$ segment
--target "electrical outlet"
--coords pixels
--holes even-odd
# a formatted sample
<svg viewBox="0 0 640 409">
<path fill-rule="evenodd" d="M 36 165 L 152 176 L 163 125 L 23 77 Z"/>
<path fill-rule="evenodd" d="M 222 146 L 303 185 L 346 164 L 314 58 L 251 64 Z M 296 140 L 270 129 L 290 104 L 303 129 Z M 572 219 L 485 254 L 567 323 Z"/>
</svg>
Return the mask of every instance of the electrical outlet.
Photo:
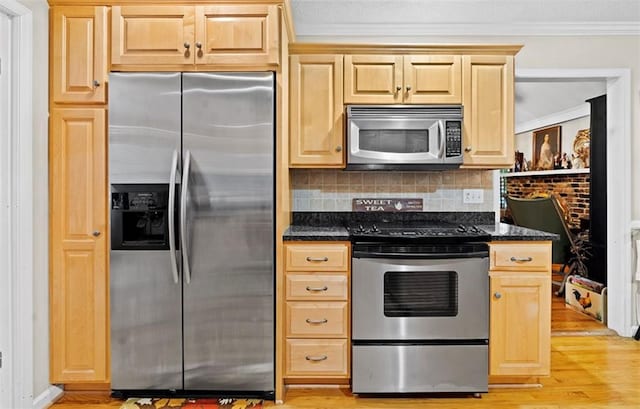
<svg viewBox="0 0 640 409">
<path fill-rule="evenodd" d="M 483 190 L 481 189 L 463 189 L 463 203 L 483 203 Z"/>
</svg>

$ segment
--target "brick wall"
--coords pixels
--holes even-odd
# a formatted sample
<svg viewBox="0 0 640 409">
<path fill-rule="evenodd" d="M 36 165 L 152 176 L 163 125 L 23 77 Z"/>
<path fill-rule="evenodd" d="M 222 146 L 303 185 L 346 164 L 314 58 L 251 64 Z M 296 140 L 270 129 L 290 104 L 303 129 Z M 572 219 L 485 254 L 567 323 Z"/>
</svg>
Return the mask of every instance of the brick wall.
<svg viewBox="0 0 640 409">
<path fill-rule="evenodd" d="M 507 195 L 515 197 L 526 197 L 531 194 L 536 193 L 554 193 L 559 197 L 560 201 L 568 210 L 568 215 L 570 227 L 576 228 L 580 228 L 580 219 L 585 218 L 589 218 L 590 173 L 584 173 L 582 174 L 535 175 L 512 177 L 505 178 L 506 182 Z"/>
</svg>

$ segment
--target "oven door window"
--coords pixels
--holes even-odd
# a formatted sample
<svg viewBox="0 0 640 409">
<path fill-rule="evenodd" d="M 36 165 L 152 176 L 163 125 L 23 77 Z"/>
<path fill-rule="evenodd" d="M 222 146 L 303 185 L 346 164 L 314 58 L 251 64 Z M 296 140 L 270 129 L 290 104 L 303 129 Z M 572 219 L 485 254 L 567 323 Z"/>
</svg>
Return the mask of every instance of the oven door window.
<svg viewBox="0 0 640 409">
<path fill-rule="evenodd" d="M 458 315 L 458 274 L 454 271 L 390 271 L 384 273 L 384 316 L 389 317 L 453 317 Z"/>
</svg>

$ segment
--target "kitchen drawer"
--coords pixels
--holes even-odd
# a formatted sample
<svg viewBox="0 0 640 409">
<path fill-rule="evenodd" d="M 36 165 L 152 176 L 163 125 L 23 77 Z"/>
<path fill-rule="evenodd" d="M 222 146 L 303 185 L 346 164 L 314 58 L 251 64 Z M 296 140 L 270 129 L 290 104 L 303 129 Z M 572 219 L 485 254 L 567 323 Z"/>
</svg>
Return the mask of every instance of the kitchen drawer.
<svg viewBox="0 0 640 409">
<path fill-rule="evenodd" d="M 315 303 L 313 302 L 288 302 L 286 308 L 286 320 L 287 324 L 286 337 L 327 338 L 332 338 L 347 337 L 348 333 L 348 310 L 346 302 Z"/>
<path fill-rule="evenodd" d="M 349 252 L 347 244 L 285 244 L 285 268 L 289 271 L 347 271 L 349 266 Z"/>
<path fill-rule="evenodd" d="M 490 243 L 490 270 L 537 271 L 549 271 L 551 267 L 551 247 L 550 242 L 531 243 L 531 242 L 521 243 Z"/>
<path fill-rule="evenodd" d="M 285 376 L 335 376 L 348 377 L 348 339 L 319 340 L 289 339 L 286 343 L 286 372 Z"/>
<path fill-rule="evenodd" d="M 300 300 L 324 300 L 339 301 L 348 299 L 348 287 L 346 274 L 310 274 L 286 274 L 286 297 L 287 301 Z"/>
</svg>

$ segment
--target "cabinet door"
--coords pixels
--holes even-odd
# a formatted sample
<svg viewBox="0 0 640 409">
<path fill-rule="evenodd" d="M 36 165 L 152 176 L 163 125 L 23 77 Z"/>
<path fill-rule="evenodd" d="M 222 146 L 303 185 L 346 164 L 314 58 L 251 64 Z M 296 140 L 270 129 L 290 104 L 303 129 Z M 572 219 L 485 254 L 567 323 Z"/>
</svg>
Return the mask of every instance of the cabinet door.
<svg viewBox="0 0 640 409">
<path fill-rule="evenodd" d="M 365 104 L 372 103 L 399 103 L 403 101 L 402 56 L 386 55 L 345 55 L 345 76 L 344 81 L 345 103 L 361 103 Z"/>
<path fill-rule="evenodd" d="M 84 6 L 78 7 L 67 6 L 52 8 L 52 73 L 51 77 L 53 94 L 53 101 L 57 103 L 106 103 L 105 82 L 107 78 L 107 7 L 99 6 Z"/>
<path fill-rule="evenodd" d="M 483 167 L 508 167 L 513 165 L 514 129 L 513 118 L 514 90 L 513 83 L 514 79 L 513 62 L 513 56 L 463 56 L 463 88 L 464 122 L 463 129 L 464 165 Z"/>
<path fill-rule="evenodd" d="M 108 301 L 107 246 L 108 241 L 106 153 L 107 149 L 105 121 L 106 113 L 105 109 L 54 109 L 52 113 L 50 143 L 50 233 L 50 383 L 88 382 L 105 382 L 109 381 L 108 346 Z"/>
<path fill-rule="evenodd" d="M 113 6 L 112 11 L 112 35 L 111 56 L 113 65 L 192 65 L 194 61 L 195 48 L 194 41 L 194 6 Z"/>
<path fill-rule="evenodd" d="M 551 282 L 550 273 L 536 273 L 490 272 L 490 375 L 525 376 L 543 376 L 550 374 L 550 336 Z"/>
<path fill-rule="evenodd" d="M 462 81 L 461 56 L 436 55 L 432 56 L 422 55 L 404 56 L 404 102 L 419 104 L 460 104 L 462 100 Z"/>
<path fill-rule="evenodd" d="M 344 167 L 343 136 L 344 121 L 342 83 L 343 75 L 343 57 L 338 55 L 293 55 L 290 59 L 290 166 L 295 167 Z"/>
<path fill-rule="evenodd" d="M 257 5 L 222 5 L 196 6 L 196 64 L 261 66 L 278 65 L 278 7 L 274 5 Z"/>
</svg>

